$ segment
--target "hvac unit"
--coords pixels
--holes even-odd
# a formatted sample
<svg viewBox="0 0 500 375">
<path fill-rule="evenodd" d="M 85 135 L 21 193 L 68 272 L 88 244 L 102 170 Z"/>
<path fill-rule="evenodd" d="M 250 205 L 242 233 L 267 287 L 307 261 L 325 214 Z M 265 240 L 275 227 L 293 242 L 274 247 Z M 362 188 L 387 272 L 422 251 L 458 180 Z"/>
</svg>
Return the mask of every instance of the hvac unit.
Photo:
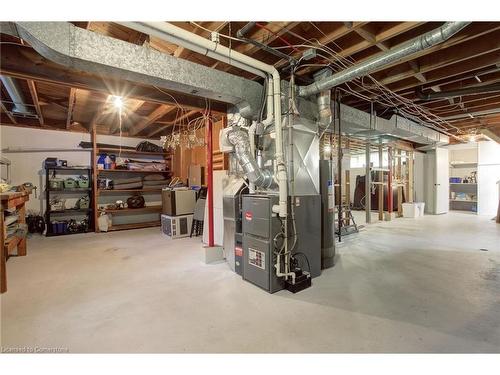
<svg viewBox="0 0 500 375">
<path fill-rule="evenodd" d="M 164 234 L 172 239 L 186 237 L 190 235 L 190 231 L 192 224 L 193 216 L 192 214 L 186 215 L 176 216 L 172 216 L 161 214 L 161 227 Z"/>
</svg>

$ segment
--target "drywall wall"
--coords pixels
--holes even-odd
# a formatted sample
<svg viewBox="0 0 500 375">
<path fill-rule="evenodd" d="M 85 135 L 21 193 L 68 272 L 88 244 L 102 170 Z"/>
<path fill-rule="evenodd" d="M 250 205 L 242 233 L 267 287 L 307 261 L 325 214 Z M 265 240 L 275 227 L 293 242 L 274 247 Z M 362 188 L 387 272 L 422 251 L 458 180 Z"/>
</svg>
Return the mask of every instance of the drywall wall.
<svg viewBox="0 0 500 375">
<path fill-rule="evenodd" d="M 82 141 L 90 141 L 91 134 L 40 129 L 34 129 L 10 126 L 0 126 L 0 135 L 2 155 L 11 161 L 11 177 L 13 185 L 31 182 L 37 187 L 37 199 L 33 194 L 27 205 L 27 209 L 42 213 L 46 210 L 43 205 L 44 199 L 44 186 L 45 172 L 43 168 L 43 161 L 48 157 L 55 157 L 68 161 L 68 165 L 90 165 L 91 152 L 78 148 L 78 144 Z M 99 135 L 97 139 L 98 143 L 121 144 L 125 146 L 135 146 L 145 139 L 135 138 Z M 31 152 L 10 152 L 14 150 L 31 149 L 56 149 L 70 149 L 75 151 L 53 151 Z M 157 196 L 155 201 L 160 201 Z"/>
<path fill-rule="evenodd" d="M 497 185 L 500 181 L 500 146 L 498 143 L 491 141 L 487 141 L 483 142 L 478 142 L 478 171 L 477 175 L 478 183 L 478 214 L 494 216 L 496 215 L 500 197 L 499 196 L 499 186 Z"/>
</svg>

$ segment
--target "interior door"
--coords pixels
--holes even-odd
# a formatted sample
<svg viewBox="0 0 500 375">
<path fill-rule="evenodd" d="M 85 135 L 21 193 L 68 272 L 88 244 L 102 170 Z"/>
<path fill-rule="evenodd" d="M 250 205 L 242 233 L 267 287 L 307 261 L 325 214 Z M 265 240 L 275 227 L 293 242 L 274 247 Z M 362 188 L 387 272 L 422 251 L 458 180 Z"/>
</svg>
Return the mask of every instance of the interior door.
<svg viewBox="0 0 500 375">
<path fill-rule="evenodd" d="M 441 148 L 437 147 L 435 151 L 435 162 L 434 195 L 434 214 L 441 214 L 449 212 L 449 149 Z"/>
</svg>

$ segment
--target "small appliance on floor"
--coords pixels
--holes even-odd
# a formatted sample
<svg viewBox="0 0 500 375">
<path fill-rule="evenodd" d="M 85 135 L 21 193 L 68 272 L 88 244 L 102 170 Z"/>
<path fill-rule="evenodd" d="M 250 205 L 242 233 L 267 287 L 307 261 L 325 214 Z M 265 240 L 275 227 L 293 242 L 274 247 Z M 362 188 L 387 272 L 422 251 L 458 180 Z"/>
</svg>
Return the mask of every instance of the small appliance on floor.
<svg viewBox="0 0 500 375">
<path fill-rule="evenodd" d="M 173 216 L 162 214 L 161 217 L 161 229 L 164 234 L 171 239 L 173 239 L 185 237 L 189 237 L 193 218 L 193 214 Z"/>
</svg>

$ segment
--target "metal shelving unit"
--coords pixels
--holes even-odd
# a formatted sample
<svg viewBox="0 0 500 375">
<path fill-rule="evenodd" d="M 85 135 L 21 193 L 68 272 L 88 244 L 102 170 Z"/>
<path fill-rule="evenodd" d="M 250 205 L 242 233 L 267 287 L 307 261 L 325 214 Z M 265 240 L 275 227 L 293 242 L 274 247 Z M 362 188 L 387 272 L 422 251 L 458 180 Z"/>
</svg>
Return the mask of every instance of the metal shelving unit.
<svg viewBox="0 0 500 375">
<path fill-rule="evenodd" d="M 476 197 L 476 199 L 459 199 L 450 197 L 449 204 L 450 210 L 477 212 L 477 200 L 478 188 L 477 183 L 450 182 L 450 195 L 452 191 L 456 194 L 463 194 L 472 195 Z M 478 162 L 450 162 L 450 171 L 455 169 L 457 174 L 463 173 L 463 169 L 468 169 L 472 170 L 477 171 Z M 462 172 L 458 171 L 458 169 L 462 169 Z"/>
<path fill-rule="evenodd" d="M 108 176 L 111 178 L 129 174 L 133 176 L 152 174 L 159 174 L 167 177 L 171 177 L 172 157 L 172 153 L 166 152 L 148 152 L 122 148 L 121 150 L 117 147 L 97 147 L 96 136 L 95 130 L 92 134 L 93 146 L 92 160 L 94 169 L 94 179 L 97 183 L 99 176 Z M 114 224 L 107 230 L 111 231 L 133 229 L 151 227 L 160 225 L 160 220 L 161 206 L 148 206 L 138 209 L 120 209 L 116 210 L 104 209 L 99 209 L 99 198 L 104 195 L 108 196 L 113 195 L 126 197 L 134 193 L 154 195 L 157 195 L 161 201 L 161 188 L 120 189 L 99 189 L 96 182 L 93 193 L 94 199 L 94 219 L 95 223 L 101 211 L 114 215 L 119 215 L 123 217 L 130 215 L 146 214 L 157 215 L 157 220 L 144 221 L 122 224 Z M 97 161 L 99 154 L 113 154 L 131 158 L 141 156 L 152 158 L 162 159 L 167 161 L 167 170 L 163 171 L 149 170 L 108 169 L 97 169 Z M 100 231 L 96 224 L 96 232 Z"/>
<path fill-rule="evenodd" d="M 46 205 L 45 218 L 47 226 L 46 237 L 66 235 L 89 232 L 94 230 L 93 208 L 93 189 L 92 168 L 84 167 L 48 167 L 44 170 L 46 171 L 45 185 Z M 62 210 L 50 210 L 50 201 L 53 194 L 77 195 L 82 193 L 88 195 L 89 199 L 89 208 L 66 208 Z M 52 227 L 53 216 L 61 217 L 82 216 L 86 216 L 88 220 L 88 227 L 87 231 L 55 233 Z M 89 188 L 70 188 L 54 189 L 50 188 L 50 177 L 58 174 L 67 176 L 82 175 L 87 175 L 89 182 Z"/>
</svg>

